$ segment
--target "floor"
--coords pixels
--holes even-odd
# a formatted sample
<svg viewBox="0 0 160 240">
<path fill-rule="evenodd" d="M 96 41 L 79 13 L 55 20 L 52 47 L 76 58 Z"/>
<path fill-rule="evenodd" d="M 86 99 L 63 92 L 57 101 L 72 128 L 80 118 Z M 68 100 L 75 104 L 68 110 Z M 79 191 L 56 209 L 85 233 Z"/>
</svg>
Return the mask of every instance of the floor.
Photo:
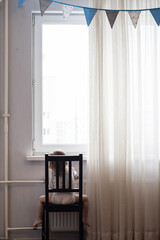
<svg viewBox="0 0 160 240">
<path fill-rule="evenodd" d="M 0 240 L 42 240 L 39 238 L 22 238 L 24 239 L 20 238 L 0 238 Z M 78 240 L 78 238 L 73 238 L 67 237 L 69 238 L 64 237 L 60 238 L 62 237 L 58 237 L 56 238 L 52 238 L 49 240 Z"/>
</svg>

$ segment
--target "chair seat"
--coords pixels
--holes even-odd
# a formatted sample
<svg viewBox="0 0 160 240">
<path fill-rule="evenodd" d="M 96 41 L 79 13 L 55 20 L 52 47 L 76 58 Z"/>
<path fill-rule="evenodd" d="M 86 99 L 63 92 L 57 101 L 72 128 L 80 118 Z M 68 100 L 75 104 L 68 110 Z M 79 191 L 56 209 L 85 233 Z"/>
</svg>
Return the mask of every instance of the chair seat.
<svg viewBox="0 0 160 240">
<path fill-rule="evenodd" d="M 66 211 L 71 212 L 79 212 L 79 210 L 80 210 L 82 206 L 78 203 L 70 204 L 55 204 L 49 203 L 48 206 L 47 205 L 49 211 L 52 212 L 68 212 Z M 46 205 L 44 202 L 44 207 L 46 210 Z"/>
</svg>

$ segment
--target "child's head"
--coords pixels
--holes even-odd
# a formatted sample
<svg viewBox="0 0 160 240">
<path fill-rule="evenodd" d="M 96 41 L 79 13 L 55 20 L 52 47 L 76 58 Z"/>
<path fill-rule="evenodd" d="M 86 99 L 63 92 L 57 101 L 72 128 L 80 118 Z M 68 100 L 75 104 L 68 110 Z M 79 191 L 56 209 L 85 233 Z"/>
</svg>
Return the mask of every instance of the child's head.
<svg viewBox="0 0 160 240">
<path fill-rule="evenodd" d="M 52 155 L 65 155 L 64 151 L 60 150 L 57 150 L 51 153 L 49 154 Z M 53 161 L 52 162 L 51 161 L 49 166 L 52 170 L 56 170 L 56 163 L 57 162 Z M 59 171 L 62 172 L 62 168 L 63 168 L 62 162 L 61 162 L 57 165 L 59 165 Z"/>
<path fill-rule="evenodd" d="M 54 151 L 51 153 L 49 154 L 52 155 L 65 155 L 64 151 L 62 150 L 58 150 Z"/>
</svg>

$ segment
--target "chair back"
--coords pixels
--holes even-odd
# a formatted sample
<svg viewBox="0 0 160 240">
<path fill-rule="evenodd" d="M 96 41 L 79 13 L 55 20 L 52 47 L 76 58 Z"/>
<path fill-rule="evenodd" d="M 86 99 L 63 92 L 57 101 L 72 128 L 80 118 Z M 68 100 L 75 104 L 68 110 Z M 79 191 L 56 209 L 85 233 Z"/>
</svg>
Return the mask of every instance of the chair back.
<svg viewBox="0 0 160 240">
<path fill-rule="evenodd" d="M 46 205 L 49 201 L 49 193 L 51 192 L 64 193 L 74 192 L 79 194 L 79 203 L 82 204 L 82 200 L 83 184 L 82 185 L 83 177 L 83 158 L 82 154 L 72 156 L 62 155 L 52 155 L 46 154 L 45 157 L 45 187 Z M 73 177 L 73 169 L 72 167 L 74 162 L 76 162 L 79 164 L 76 164 L 78 168 L 79 169 L 75 169 L 79 172 L 79 180 L 78 178 L 79 184 L 75 187 L 72 181 Z M 50 188 L 49 185 L 49 180 L 50 182 L 49 175 L 50 175 L 49 170 L 50 166 L 54 167 L 54 172 L 53 170 L 54 178 L 54 188 Z"/>
</svg>

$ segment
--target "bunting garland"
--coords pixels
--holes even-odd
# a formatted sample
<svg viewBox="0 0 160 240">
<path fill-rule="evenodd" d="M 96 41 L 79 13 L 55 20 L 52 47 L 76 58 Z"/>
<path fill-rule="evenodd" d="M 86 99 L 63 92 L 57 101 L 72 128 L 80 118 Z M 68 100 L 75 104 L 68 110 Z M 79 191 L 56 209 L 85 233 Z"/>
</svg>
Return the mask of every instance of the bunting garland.
<svg viewBox="0 0 160 240">
<path fill-rule="evenodd" d="M 135 10 L 121 10 L 123 9 L 118 10 L 104 9 L 94 8 L 81 6 L 72 4 L 64 3 L 59 1 L 53 0 L 39 0 L 40 5 L 41 15 L 43 16 L 44 13 L 53 1 L 55 3 L 62 4 L 63 6 L 63 14 L 65 21 L 68 16 L 69 16 L 73 9 L 73 7 L 75 7 L 82 8 L 84 12 L 86 20 L 87 25 L 89 26 L 97 11 L 105 11 L 109 21 L 111 28 L 113 28 L 113 26 L 117 17 L 117 16 L 120 11 L 127 12 L 128 12 L 133 25 L 136 28 L 141 11 L 150 11 L 150 12 L 158 26 L 160 25 L 160 7 L 158 8 L 141 9 Z M 18 6 L 19 8 L 23 5 L 26 0 L 18 0 Z"/>
</svg>

